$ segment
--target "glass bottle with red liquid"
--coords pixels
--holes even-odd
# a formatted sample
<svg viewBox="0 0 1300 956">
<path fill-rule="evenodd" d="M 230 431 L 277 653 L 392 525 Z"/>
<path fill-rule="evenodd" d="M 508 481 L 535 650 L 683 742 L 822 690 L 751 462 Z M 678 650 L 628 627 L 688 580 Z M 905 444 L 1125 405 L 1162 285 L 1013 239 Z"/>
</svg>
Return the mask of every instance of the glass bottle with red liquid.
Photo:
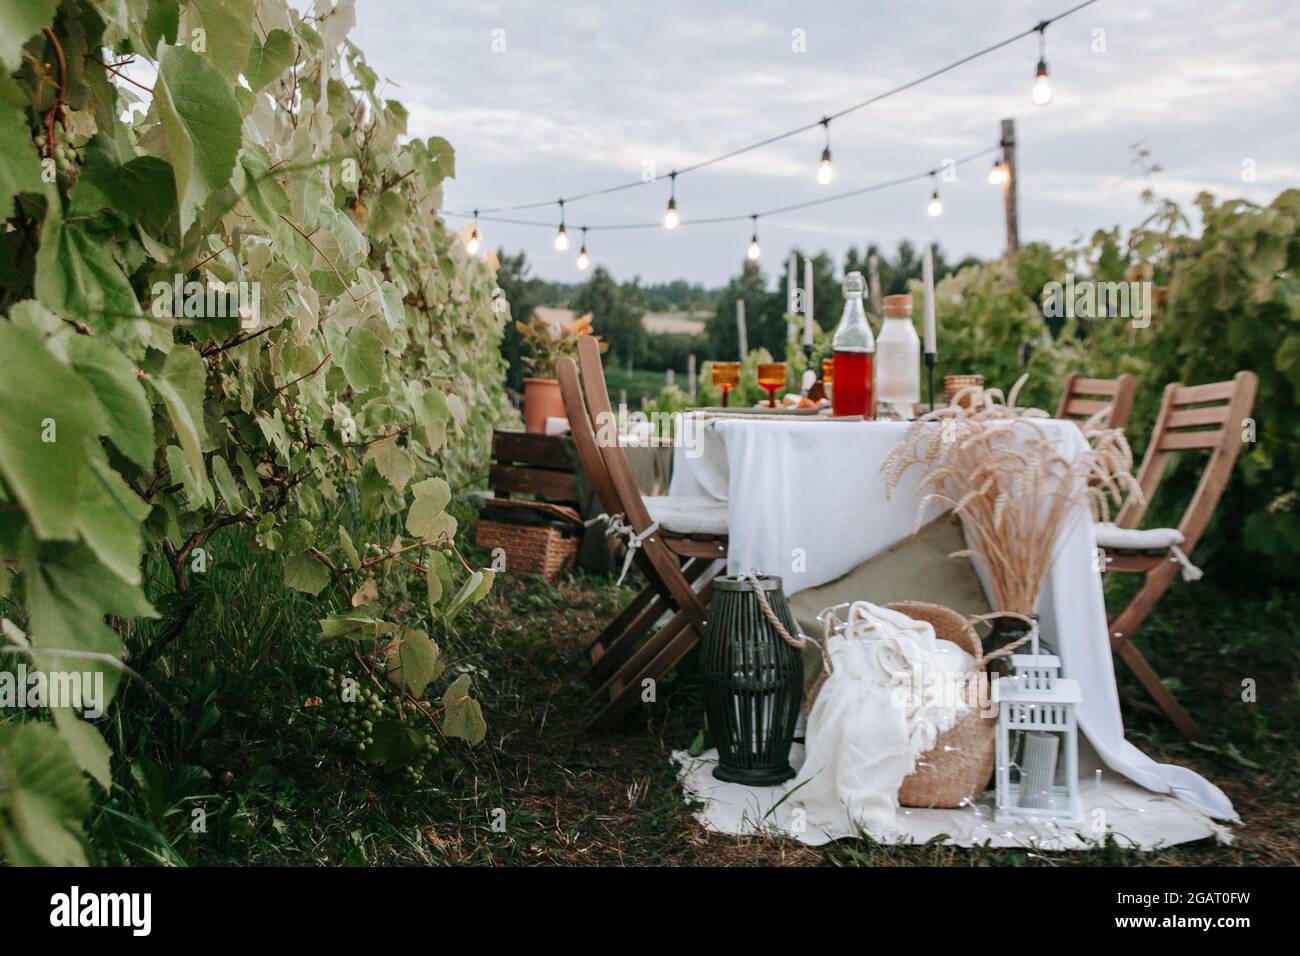
<svg viewBox="0 0 1300 956">
<path fill-rule="evenodd" d="M 860 272 L 854 271 L 846 275 L 842 286 L 845 302 L 843 313 L 833 339 L 833 378 L 832 409 L 835 416 L 861 415 L 868 419 L 874 418 L 875 411 L 873 367 L 874 363 L 875 339 L 868 322 L 863 300 L 866 284 Z"/>
</svg>

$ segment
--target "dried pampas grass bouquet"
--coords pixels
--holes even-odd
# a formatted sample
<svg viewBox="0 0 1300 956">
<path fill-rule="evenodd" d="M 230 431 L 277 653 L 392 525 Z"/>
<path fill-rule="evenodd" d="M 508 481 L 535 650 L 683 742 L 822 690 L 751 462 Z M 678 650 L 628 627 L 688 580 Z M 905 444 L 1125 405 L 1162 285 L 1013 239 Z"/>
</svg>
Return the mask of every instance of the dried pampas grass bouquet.
<svg viewBox="0 0 1300 956">
<path fill-rule="evenodd" d="M 971 386 L 958 391 L 952 403 L 916 419 L 882 464 L 888 495 L 893 492 L 903 474 L 914 466 L 921 468 L 916 528 L 922 526 L 932 505 L 949 505 L 963 523 L 969 550 L 954 553 L 982 561 L 987 572 L 997 610 L 1031 615 L 1061 532 L 1075 505 L 1087 502 L 1095 520 L 1109 520 L 1112 501 L 1118 506 L 1126 493 L 1142 496 L 1132 472 L 1133 456 L 1122 430 L 1106 427 L 1107 409 L 1081 424 L 1086 449 L 1067 458 L 1062 441 L 1043 425 L 1049 414 L 1041 409 L 1017 407 L 1016 400 L 1027 378 L 1022 375 L 1005 399 L 1000 389 Z"/>
</svg>

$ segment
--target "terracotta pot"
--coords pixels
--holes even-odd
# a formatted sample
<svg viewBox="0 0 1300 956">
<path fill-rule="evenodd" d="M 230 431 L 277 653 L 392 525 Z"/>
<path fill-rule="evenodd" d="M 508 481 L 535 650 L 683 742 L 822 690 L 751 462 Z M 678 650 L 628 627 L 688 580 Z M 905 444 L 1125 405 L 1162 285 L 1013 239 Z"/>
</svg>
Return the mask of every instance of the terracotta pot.
<svg viewBox="0 0 1300 956">
<path fill-rule="evenodd" d="M 545 432 L 546 421 L 548 417 L 565 418 L 565 411 L 558 379 L 548 378 L 525 377 L 524 382 L 524 420 L 526 432 L 540 434 Z"/>
</svg>

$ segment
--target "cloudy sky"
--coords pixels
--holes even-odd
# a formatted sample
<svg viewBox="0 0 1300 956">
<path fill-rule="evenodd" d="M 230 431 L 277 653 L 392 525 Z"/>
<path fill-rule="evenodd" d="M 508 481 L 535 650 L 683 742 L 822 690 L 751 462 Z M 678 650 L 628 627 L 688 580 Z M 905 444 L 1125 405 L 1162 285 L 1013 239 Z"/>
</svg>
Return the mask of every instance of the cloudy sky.
<svg viewBox="0 0 1300 956">
<path fill-rule="evenodd" d="M 485 242 L 513 251 L 523 248 L 544 278 L 574 281 L 578 227 L 660 220 L 669 190 L 666 172 L 810 122 L 1021 31 L 1073 5 L 1072 0 L 916 0 L 868 3 L 759 0 L 741 2 L 514 2 L 430 3 L 425 0 L 359 0 L 354 38 L 411 114 L 411 134 L 445 136 L 457 150 L 457 178 L 445 187 L 447 209 L 483 208 L 548 200 L 639 179 L 652 163 L 660 182 L 569 205 L 566 218 L 574 246 L 564 255 L 552 249 L 553 230 L 483 222 Z M 1141 141 L 1164 170 L 1154 177 L 1157 191 L 1184 202 L 1203 189 L 1264 202 L 1300 181 L 1300 5 L 1291 0 L 1101 0 L 1046 31 L 1054 102 L 1041 110 L 1030 99 L 1038 38 L 1028 37 L 953 72 L 831 123 L 836 181 L 824 189 L 813 181 L 824 137 L 818 129 L 679 178 L 676 194 L 684 226 L 677 230 L 591 232 L 587 241 L 594 261 L 620 277 L 721 283 L 737 272 L 749 240 L 750 222 L 690 226 L 690 220 L 775 208 L 916 173 L 995 144 L 1001 117 L 1017 119 L 1022 241 L 1066 242 L 1084 232 L 1141 220 L 1144 176 L 1132 166 L 1132 145 Z M 1000 191 L 986 183 L 991 158 L 960 168 L 956 182 L 941 184 L 945 214 L 933 220 L 924 212 L 931 186 L 923 181 L 759 221 L 763 265 L 770 276 L 791 248 L 828 251 L 839 261 L 849 245 L 935 240 L 951 255 L 999 256 L 1005 243 Z M 556 222 L 556 206 L 509 215 Z"/>
</svg>

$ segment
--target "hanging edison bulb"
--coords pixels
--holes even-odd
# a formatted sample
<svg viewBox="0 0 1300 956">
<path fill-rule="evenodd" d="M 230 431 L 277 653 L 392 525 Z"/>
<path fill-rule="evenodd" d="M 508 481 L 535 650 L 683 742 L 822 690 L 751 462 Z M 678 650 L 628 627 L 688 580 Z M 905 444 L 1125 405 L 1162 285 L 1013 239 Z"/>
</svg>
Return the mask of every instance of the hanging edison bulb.
<svg viewBox="0 0 1300 956">
<path fill-rule="evenodd" d="M 1035 104 L 1040 107 L 1049 105 L 1052 98 L 1052 92 L 1045 60 L 1040 60 L 1037 66 L 1035 82 L 1032 91 L 1032 97 Z"/>
<path fill-rule="evenodd" d="M 569 246 L 569 242 L 565 226 L 564 215 L 564 201 L 559 199 L 558 203 L 560 210 L 560 222 L 556 236 L 554 240 L 554 246 L 557 251 L 563 252 L 567 250 Z"/>
<path fill-rule="evenodd" d="M 757 231 L 757 216 L 752 216 L 754 224 L 753 232 L 750 244 L 747 251 L 747 258 L 751 261 L 756 261 L 761 255 L 761 248 L 758 240 Z"/>
<path fill-rule="evenodd" d="M 466 249 L 470 255 L 475 255 L 479 250 L 481 242 L 481 238 L 476 224 L 475 225 L 466 243 Z"/>
<path fill-rule="evenodd" d="M 671 189 L 670 190 L 670 196 L 663 221 L 664 227 L 669 230 L 674 230 L 679 225 L 680 221 L 675 200 L 675 181 L 677 173 L 675 171 L 670 174 Z"/>
<path fill-rule="evenodd" d="M 587 251 L 585 237 L 586 237 L 587 227 L 582 227 L 582 245 L 577 260 L 577 268 L 584 271 L 588 268 L 590 260 Z"/>
<path fill-rule="evenodd" d="M 1000 160 L 995 160 L 988 177 L 988 181 L 990 185 L 998 186 L 1003 185 L 1008 181 L 1009 175 L 1005 164 Z"/>
<path fill-rule="evenodd" d="M 927 207 L 927 212 L 930 217 L 939 217 L 943 211 L 943 206 L 939 196 L 939 192 L 936 188 Z"/>
<path fill-rule="evenodd" d="M 826 135 L 826 141 L 817 173 L 817 183 L 821 186 L 827 186 L 832 182 L 834 175 L 831 158 L 831 152 L 829 144 L 829 118 L 824 118 L 822 122 Z"/>
<path fill-rule="evenodd" d="M 1046 31 L 1049 21 L 1043 20 L 1036 27 L 1040 40 L 1039 58 L 1035 75 L 1035 81 L 1032 91 L 1032 99 L 1037 106 L 1044 107 L 1051 103 L 1052 93 L 1045 56 L 1045 41 Z"/>
</svg>

